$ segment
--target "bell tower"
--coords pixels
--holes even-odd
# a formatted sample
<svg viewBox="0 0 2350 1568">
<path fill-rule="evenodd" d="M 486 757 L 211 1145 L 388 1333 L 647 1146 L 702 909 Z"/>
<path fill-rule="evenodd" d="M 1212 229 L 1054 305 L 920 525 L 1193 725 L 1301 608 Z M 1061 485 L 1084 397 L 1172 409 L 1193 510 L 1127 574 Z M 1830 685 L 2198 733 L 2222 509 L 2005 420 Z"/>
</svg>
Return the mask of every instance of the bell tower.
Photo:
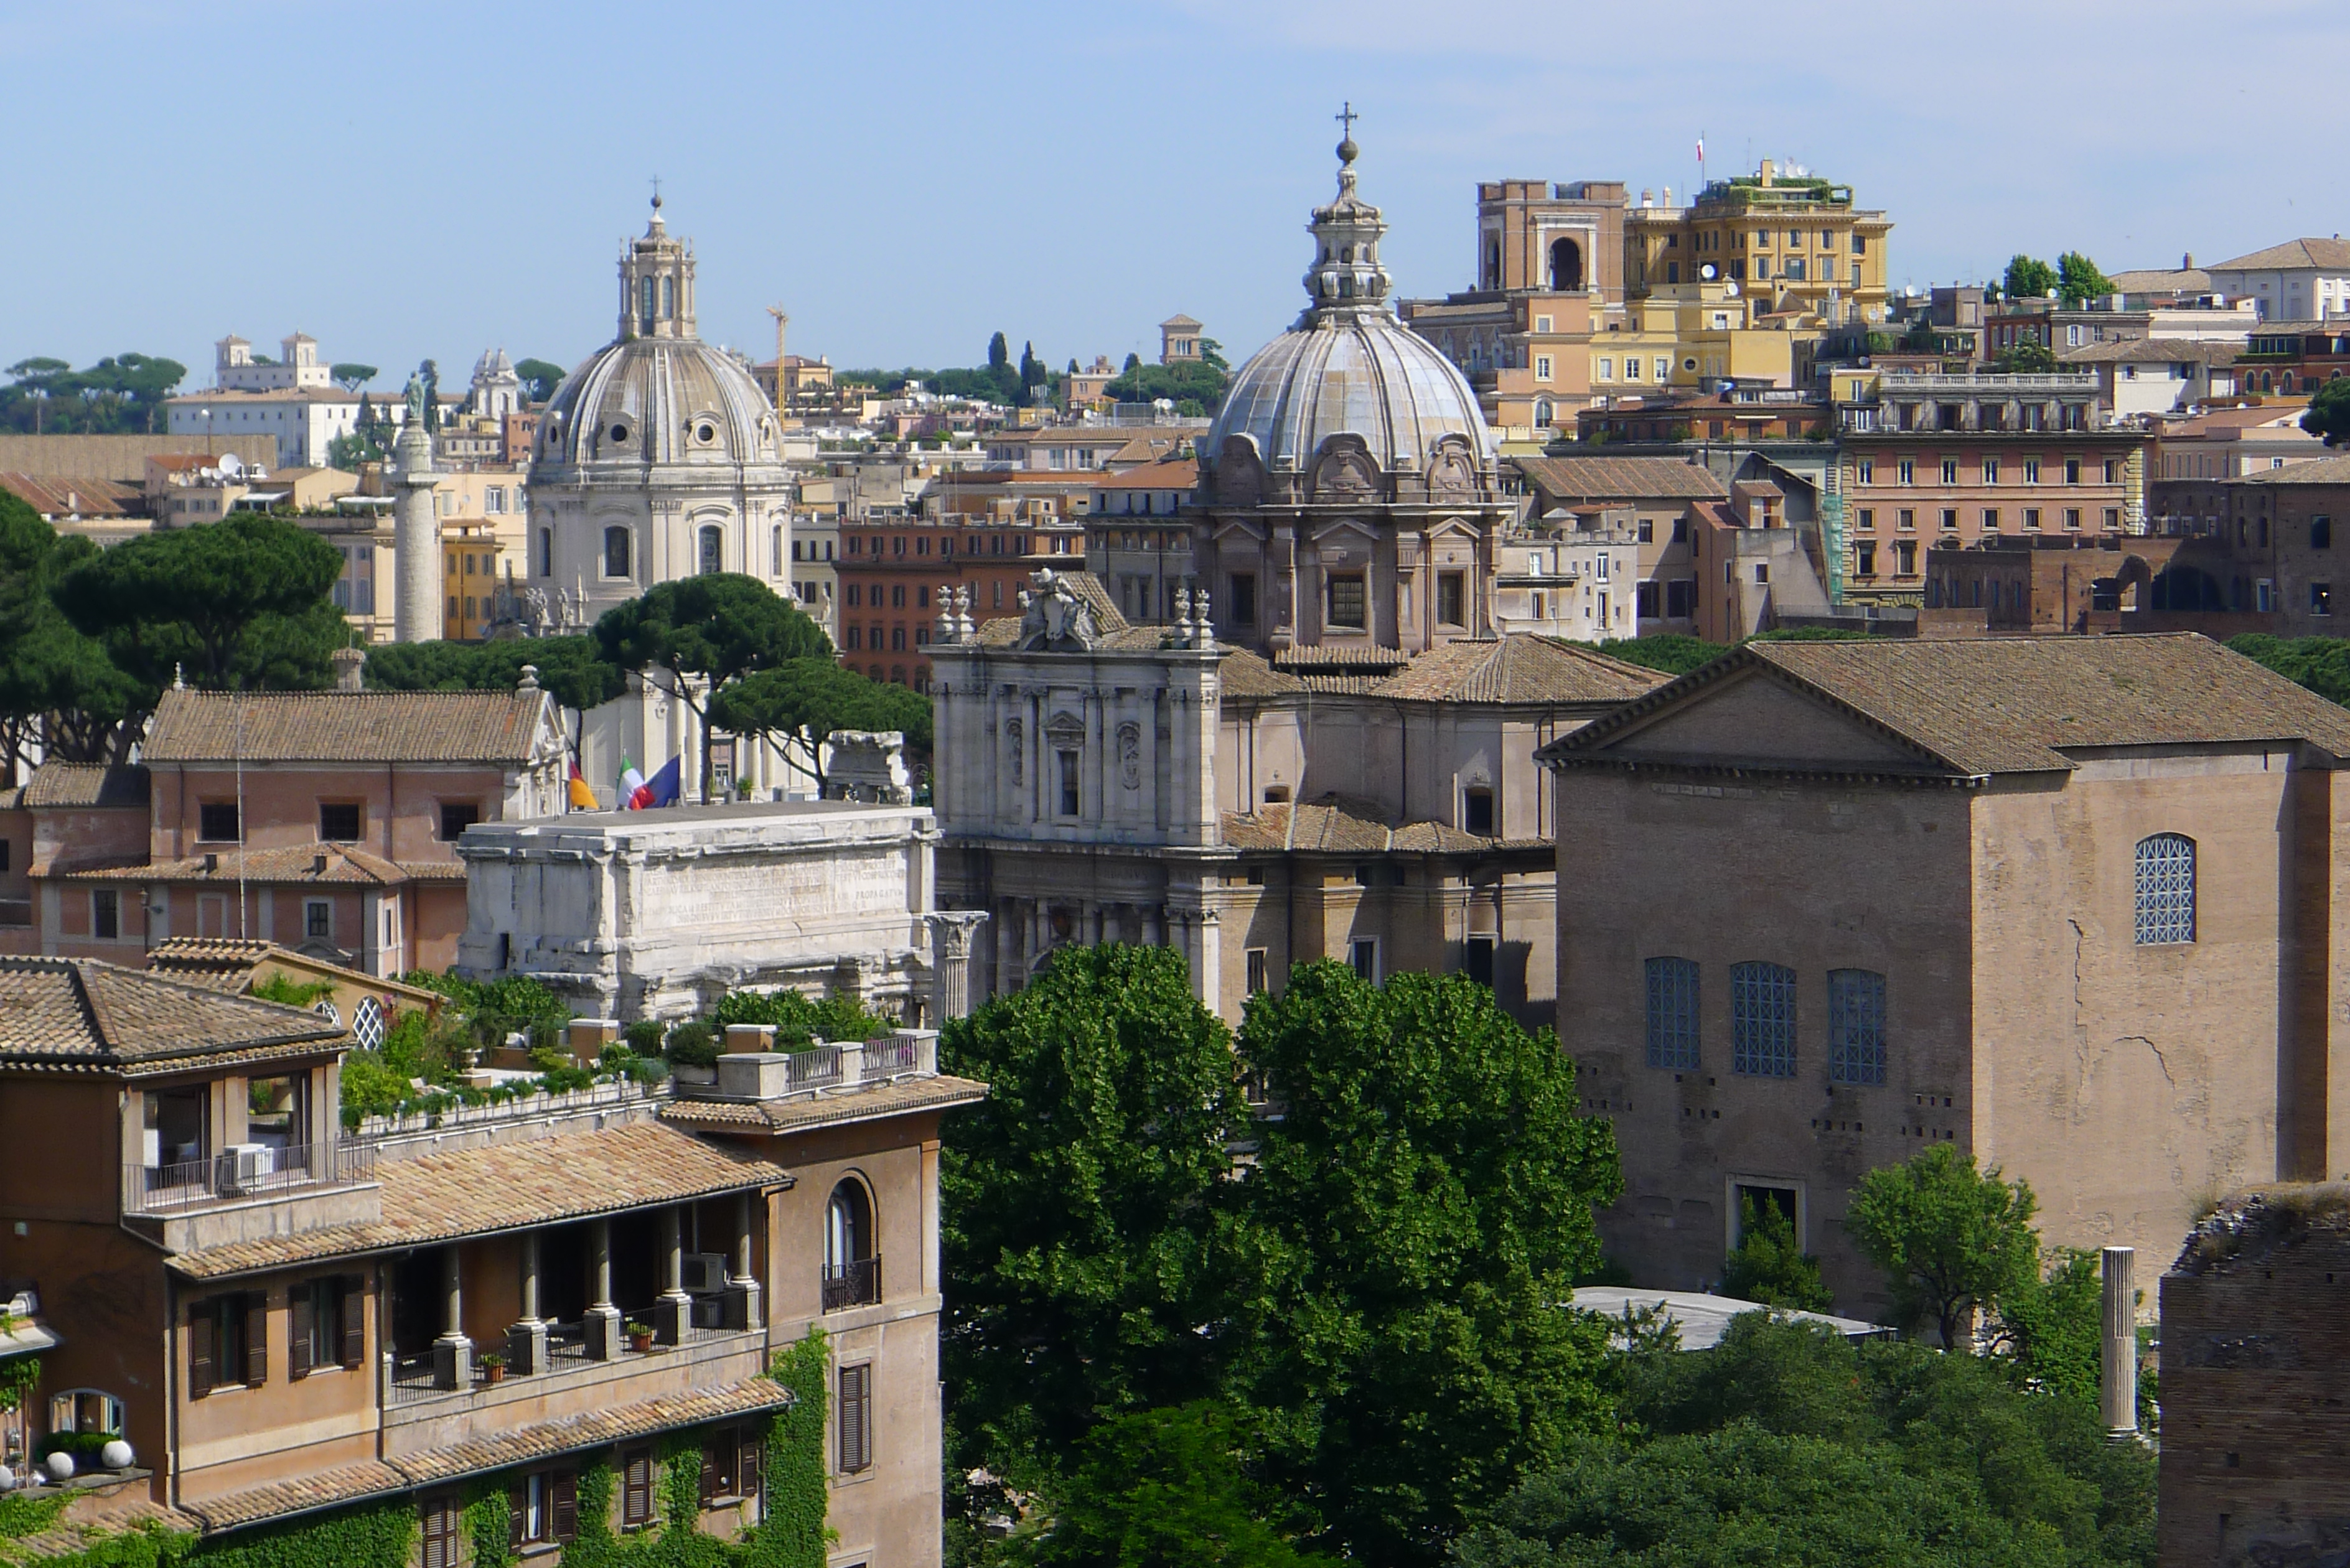
<svg viewBox="0 0 2350 1568">
<path fill-rule="evenodd" d="M 1303 327 L 1329 314 L 1367 308 L 1384 311 L 1392 282 L 1378 260 L 1378 243 L 1388 228 L 1379 209 L 1358 197 L 1354 163 L 1360 151 L 1351 135 L 1351 105 L 1338 117 L 1347 132 L 1336 151 L 1340 161 L 1337 196 L 1330 204 L 1314 209 L 1309 228 L 1316 242 L 1316 259 L 1304 281 L 1312 302 L 1299 324 Z"/>
<path fill-rule="evenodd" d="M 696 336 L 693 298 L 694 259 L 690 246 L 667 234 L 661 213 L 662 201 L 657 190 L 651 200 L 652 214 L 644 234 L 628 244 L 619 263 L 620 286 L 619 339 L 647 337 L 691 338 Z"/>
</svg>

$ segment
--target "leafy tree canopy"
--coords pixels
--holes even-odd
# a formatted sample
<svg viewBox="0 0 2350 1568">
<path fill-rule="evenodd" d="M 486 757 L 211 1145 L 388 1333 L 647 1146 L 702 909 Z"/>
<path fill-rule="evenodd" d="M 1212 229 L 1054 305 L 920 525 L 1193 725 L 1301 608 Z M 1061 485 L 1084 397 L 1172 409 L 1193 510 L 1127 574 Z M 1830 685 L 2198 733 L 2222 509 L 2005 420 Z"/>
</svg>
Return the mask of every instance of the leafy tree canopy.
<svg viewBox="0 0 2350 1568">
<path fill-rule="evenodd" d="M 711 722 L 732 733 L 772 736 L 783 748 L 787 762 L 823 784 L 821 742 L 835 731 L 898 731 L 904 734 L 909 752 L 927 758 L 932 745 L 932 709 L 930 698 L 906 687 L 873 680 L 827 658 L 797 658 L 774 668 L 757 670 L 714 693 L 711 705 Z"/>
<path fill-rule="evenodd" d="M 1192 400 L 1211 410 L 1220 403 L 1231 380 L 1228 372 L 1219 366 L 1203 363 L 1186 363 L 1174 366 L 1134 365 L 1106 385 L 1105 395 L 1122 402 L 1149 402 L 1163 398 L 1178 402 Z"/>
<path fill-rule="evenodd" d="M 77 628 L 57 607 L 53 596 L 60 576 L 98 552 L 86 539 L 62 537 L 21 499 L 0 491 L 0 780 L 14 781 L 20 767 L 31 765 L 37 743 L 48 755 L 73 762 L 122 761 L 136 732 L 131 720 L 141 717 L 152 696 L 114 665 L 102 644 Z"/>
<path fill-rule="evenodd" d="M 356 391 L 374 379 L 380 373 L 379 368 L 355 362 L 338 362 L 332 365 L 329 371 L 331 379 L 349 390 Z"/>
<path fill-rule="evenodd" d="M 170 682 L 178 665 L 201 685 L 317 685 L 325 680 L 328 656 L 347 634 L 328 597 L 343 566 L 340 553 L 316 535 L 284 519 L 246 513 L 213 524 L 146 535 L 84 560 L 62 576 L 55 597 L 79 630 L 104 641 L 116 665 L 156 691 Z"/>
<path fill-rule="evenodd" d="M 776 1028 L 775 1049 L 786 1051 L 802 1046 L 816 1036 L 831 1042 L 868 1040 L 899 1026 L 891 1021 L 868 1012 L 852 998 L 841 995 L 813 1000 L 791 990 L 769 992 L 733 991 L 724 996 L 710 1016 L 710 1023 L 719 1028 L 736 1023 L 765 1024 Z"/>
<path fill-rule="evenodd" d="M 13 384 L 0 388 L 0 431 L 60 433 L 133 433 L 162 431 L 165 402 L 186 375 L 185 367 L 170 358 L 127 353 L 102 358 L 83 370 L 75 371 L 68 361 L 49 357 L 30 357 L 6 369 Z"/>
<path fill-rule="evenodd" d="M 2020 253 L 2008 262 L 2002 282 L 2002 292 L 2007 299 L 2043 298 L 2059 289 L 2059 278 L 2056 270 L 2044 262 Z"/>
<path fill-rule="evenodd" d="M 2350 441 L 2350 377 L 2325 381 L 2314 395 L 2300 421 L 2301 427 L 2309 433 L 2320 436 L 2330 449 Z"/>
<path fill-rule="evenodd" d="M 1742 1197 L 1740 1203 L 1741 1242 L 1725 1262 L 1721 1291 L 1725 1295 L 1770 1306 L 1824 1312 L 1833 1309 L 1833 1297 L 1824 1282 L 1817 1257 L 1801 1252 L 1791 1218 L 1777 1206 L 1765 1203 L 1759 1210 L 1751 1197 Z"/>
<path fill-rule="evenodd" d="M 1872 1169 L 1858 1183 L 1847 1210 L 1845 1226 L 1859 1250 L 1886 1272 L 1903 1322 L 1933 1322 L 1942 1345 L 1954 1348 L 1971 1308 L 1996 1302 L 2038 1272 L 2038 1237 L 2031 1222 L 2037 1204 L 2027 1182 L 2004 1182 L 1998 1169 L 1978 1170 L 1973 1157 L 1938 1142 L 1903 1164 Z"/>
<path fill-rule="evenodd" d="M 2061 254 L 2057 262 L 2058 292 L 2067 305 L 2077 306 L 2085 301 L 2114 292 L 2114 286 L 2087 255 L 2076 251 L 2069 251 Z"/>
<path fill-rule="evenodd" d="M 522 381 L 524 393 L 530 402 L 542 403 L 550 400 L 567 373 L 561 366 L 541 358 L 530 358 L 516 362 L 514 367 L 517 378 Z"/>
<path fill-rule="evenodd" d="M 2048 373 L 2056 369 L 2057 360 L 2053 349 L 2035 340 L 2027 340 L 2012 346 L 2001 351 L 1994 359 L 1994 369 L 2003 374 Z"/>
<path fill-rule="evenodd" d="M 2247 633 L 2230 639 L 2226 646 L 2331 701 L 2350 705 L 2350 640 L 2327 637 L 2281 639 L 2266 633 Z"/>
<path fill-rule="evenodd" d="M 1669 633 L 1601 641 L 1596 647 L 1610 657 L 1678 676 L 1692 672 L 1731 650 L 1735 645 L 1716 643 L 1683 634 Z M 1834 641 L 1866 639 L 1866 633 L 1835 628 L 1796 628 L 1762 632 L 1746 641 Z"/>
</svg>

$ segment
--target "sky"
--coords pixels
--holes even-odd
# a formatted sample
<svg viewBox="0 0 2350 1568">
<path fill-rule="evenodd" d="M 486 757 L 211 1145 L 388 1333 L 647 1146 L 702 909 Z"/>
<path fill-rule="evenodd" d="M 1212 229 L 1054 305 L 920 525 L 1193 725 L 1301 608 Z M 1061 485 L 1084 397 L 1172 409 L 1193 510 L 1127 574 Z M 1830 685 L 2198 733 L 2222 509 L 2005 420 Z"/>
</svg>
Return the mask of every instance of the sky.
<svg viewBox="0 0 2350 1568">
<path fill-rule="evenodd" d="M 844 367 L 974 364 L 996 329 L 1051 362 L 1157 351 L 1156 323 L 1180 311 L 1199 318 L 1235 362 L 1287 325 L 1302 305 L 1308 209 L 1332 193 L 1340 105 L 1357 109 L 1362 188 L 1392 225 L 1384 258 L 1404 296 L 1470 286 L 1477 181 L 1613 179 L 1687 197 L 1700 134 L 1717 179 L 1772 156 L 1841 182 L 1892 217 L 1891 280 L 1919 286 L 1994 275 L 2011 254 L 2084 250 L 2107 269 L 2216 261 L 2294 237 L 2350 230 L 2350 165 L 2337 157 L 2350 101 L 2331 84 L 2350 47 L 2350 9 L 2338 5 L 2095 0 L 1588 5 L 1545 0 L 1175 0 L 867 5 L 391 0 L 23 0 L 0 7 L 0 67 L 13 104 L 0 193 L 12 234 L 0 251 L 0 360 L 163 353 L 208 386 L 213 340 L 235 332 L 265 352 L 299 329 L 330 359 L 378 365 L 387 389 L 426 357 L 457 387 L 486 347 L 573 366 L 615 334 L 618 244 L 642 228 L 656 176 L 671 232 L 696 242 L 702 335 L 770 357 L 775 304 L 790 313 L 790 348 Z"/>
</svg>

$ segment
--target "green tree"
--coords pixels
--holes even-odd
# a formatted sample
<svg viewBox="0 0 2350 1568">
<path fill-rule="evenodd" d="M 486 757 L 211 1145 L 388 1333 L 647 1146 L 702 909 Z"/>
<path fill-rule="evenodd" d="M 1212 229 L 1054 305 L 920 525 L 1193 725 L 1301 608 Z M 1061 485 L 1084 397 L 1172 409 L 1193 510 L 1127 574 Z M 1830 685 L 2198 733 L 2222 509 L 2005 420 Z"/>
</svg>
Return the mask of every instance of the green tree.
<svg viewBox="0 0 2350 1568">
<path fill-rule="evenodd" d="M 379 368 L 355 362 L 337 362 L 330 367 L 330 378 L 348 390 L 355 392 L 374 379 L 380 372 Z"/>
<path fill-rule="evenodd" d="M 62 609 L 80 630 L 103 640 L 115 662 L 131 676 L 159 691 L 184 662 L 189 679 L 209 687 L 228 687 L 241 675 L 255 678 L 289 644 L 314 638 L 324 625 L 317 616 L 343 566 L 340 553 L 316 535 L 284 519 L 244 513 L 221 522 L 143 535 L 84 560 L 63 576 L 55 596 Z M 326 675 L 325 657 L 338 642 L 330 639 L 298 684 L 315 684 Z"/>
<path fill-rule="evenodd" d="M 1721 1290 L 1725 1295 L 1770 1306 L 1823 1312 L 1833 1310 L 1833 1297 L 1824 1283 L 1817 1257 L 1801 1252 L 1791 1218 L 1776 1205 L 1764 1204 L 1759 1211 L 1751 1197 L 1741 1197 L 1741 1242 L 1726 1259 Z"/>
<path fill-rule="evenodd" d="M 986 362 L 990 371 L 1000 373 L 1010 370 L 1011 363 L 1006 336 L 999 329 L 992 336 L 987 348 Z"/>
<path fill-rule="evenodd" d="M 2004 374 L 2033 373 L 2036 374 L 2053 372 L 2057 367 L 2056 356 L 2050 348 L 2035 340 L 2027 340 L 2012 346 L 2001 351 L 1994 359 L 1994 369 Z"/>
<path fill-rule="evenodd" d="M 1249 1125 L 1224 1026 L 1193 997 L 1183 957 L 1163 949 L 1062 946 L 1025 989 L 946 1025 L 939 1045 L 941 1068 L 990 1083 L 987 1100 L 952 1112 L 941 1135 L 941 1200 L 946 1285 L 941 1354 L 960 1466 L 983 1464 L 1024 1485 L 1045 1480 L 1069 1461 L 1078 1439 L 1103 1419 L 1212 1395 L 1253 1267 L 1234 1209 L 1243 1195 L 1228 1151 Z"/>
<path fill-rule="evenodd" d="M 1400 973 L 1376 988 L 1346 966 L 1326 961 L 1294 969 L 1283 991 L 1253 998 L 1238 1038 L 1241 1058 L 1281 1111 L 1263 1126 L 1257 1167 L 1243 1187 L 1265 1250 L 1264 1302 L 1234 1379 L 1267 1419 L 1267 1477 L 1323 1517 L 1319 1543 L 1362 1560 L 1394 1564 L 1433 1562 L 1446 1539 L 1529 1467 L 1555 1463 L 1571 1433 L 1605 1421 L 1606 1329 L 1597 1320 L 1560 1310 L 1576 1277 L 1602 1262 L 1593 1210 L 1616 1199 L 1621 1185 L 1610 1124 L 1577 1116 L 1575 1066 L 1547 1029 L 1531 1034 L 1497 1006 L 1491 990 L 1463 977 Z"/>
<path fill-rule="evenodd" d="M 702 775 L 707 800 L 712 736 L 706 697 L 696 697 L 688 677 L 702 677 L 711 695 L 760 669 L 775 669 L 796 658 L 830 657 L 832 647 L 816 623 L 755 577 L 718 572 L 659 584 L 639 597 L 606 611 L 591 631 L 601 660 L 625 671 L 670 670 L 672 691 L 702 719 Z"/>
<path fill-rule="evenodd" d="M 371 650 L 364 677 L 370 688 L 403 691 L 513 690 L 519 682 L 523 665 L 534 666 L 538 682 L 571 717 L 567 742 L 574 763 L 580 762 L 585 712 L 623 694 L 627 688 L 627 672 L 606 659 L 592 636 L 584 635 L 499 640 L 477 643 L 443 641 L 385 645 Z"/>
<path fill-rule="evenodd" d="M 1229 375 L 1223 369 L 1204 363 L 1186 363 L 1175 366 L 1135 365 L 1106 384 L 1105 394 L 1120 402 L 1149 402 L 1163 398 L 1178 402 L 1191 400 L 1210 409 L 1219 405 L 1229 385 Z"/>
<path fill-rule="evenodd" d="M 2072 1397 L 2093 1402 L 2100 1397 L 2102 1375 L 2103 1289 L 2098 1254 L 2081 1249 L 2058 1247 L 2048 1253 L 2045 1271 L 2033 1267 L 2004 1290 L 1996 1303 L 1995 1346 L 2008 1356 L 2020 1375 Z"/>
<path fill-rule="evenodd" d="M 2313 397 L 2299 423 L 2306 432 L 2321 437 L 2330 449 L 2350 441 L 2350 377 L 2327 380 Z"/>
<path fill-rule="evenodd" d="M 2037 1204 L 2027 1182 L 2004 1182 L 1998 1168 L 1978 1171 L 1973 1157 L 1938 1142 L 1902 1165 L 1879 1168 L 1864 1175 L 1847 1208 L 1845 1228 L 1861 1251 L 1887 1274 L 1902 1322 L 1932 1321 L 1942 1346 L 1955 1348 L 1970 1312 L 1995 1303 L 2037 1270 L 2038 1237 L 2031 1222 Z"/>
<path fill-rule="evenodd" d="M 2085 301 L 2115 292 L 2113 284 L 2085 254 L 2069 250 L 2059 256 L 2057 265 L 2058 292 L 2066 304 L 2076 307 Z"/>
<path fill-rule="evenodd" d="M 65 572 L 99 553 L 88 539 L 62 537 L 19 498 L 0 491 L 0 782 L 14 784 L 21 768 L 32 765 L 36 750 L 67 762 L 125 761 L 150 697 L 114 664 L 102 645 L 73 626 L 54 603 L 56 586 Z"/>
<path fill-rule="evenodd" d="M 545 359 L 531 358 L 516 362 L 514 368 L 517 377 L 522 382 L 525 397 L 533 403 L 544 403 L 550 400 L 567 373 L 561 367 Z"/>
<path fill-rule="evenodd" d="M 811 778 L 821 789 L 826 782 L 821 743 L 835 731 L 898 731 L 904 734 L 909 752 L 927 759 L 932 745 L 932 707 L 927 696 L 902 686 L 874 680 L 827 658 L 803 658 L 753 673 L 713 694 L 710 706 L 712 723 L 732 733 L 768 736 L 776 742 L 787 764 Z"/>
<path fill-rule="evenodd" d="M 2059 288 L 2058 272 L 2044 262 L 2020 253 L 2008 262 L 2002 279 L 2002 294 L 2011 300 L 2043 298 Z"/>
<path fill-rule="evenodd" d="M 1678 676 L 1692 672 L 1731 650 L 1730 646 L 1680 634 L 1663 634 L 1638 638 L 1605 640 L 1598 645 L 1600 651 L 1617 659 Z"/>
<path fill-rule="evenodd" d="M 2350 640 L 2327 637 L 2282 639 L 2265 633 L 2245 633 L 2228 640 L 2227 647 L 2336 703 L 2350 703 Z"/>
<path fill-rule="evenodd" d="M 1050 1502 L 1051 1522 L 1026 1556 L 1041 1568 L 1304 1568 L 1326 1560 L 1298 1551 L 1279 1525 L 1296 1526 L 1278 1492 L 1250 1475 L 1250 1448 L 1230 1409 L 1202 1400 L 1174 1408 L 1149 1409 L 1111 1418 L 1081 1440 L 1074 1472 Z"/>
<path fill-rule="evenodd" d="M 1141 368 L 1143 363 L 1139 353 L 1130 351 L 1126 358 L 1121 369 L 1126 372 L 1132 372 Z"/>
</svg>

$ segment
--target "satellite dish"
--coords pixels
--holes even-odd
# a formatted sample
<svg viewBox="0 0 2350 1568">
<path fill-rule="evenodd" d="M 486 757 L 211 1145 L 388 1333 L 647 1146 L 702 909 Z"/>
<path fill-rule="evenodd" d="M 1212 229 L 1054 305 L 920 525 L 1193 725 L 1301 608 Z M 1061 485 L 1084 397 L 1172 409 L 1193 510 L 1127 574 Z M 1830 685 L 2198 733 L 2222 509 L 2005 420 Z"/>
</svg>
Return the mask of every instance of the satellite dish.
<svg viewBox="0 0 2350 1568">
<path fill-rule="evenodd" d="M 1703 279 L 1709 281 L 1714 280 L 1718 275 L 1718 268 L 1714 264 L 1710 263 L 1701 265 L 1700 275 Z"/>
<path fill-rule="evenodd" d="M 1732 281 L 1725 284 L 1724 288 L 1725 296 L 1729 297 L 1737 297 L 1741 291 L 1736 282 Z"/>
<path fill-rule="evenodd" d="M 244 467 L 242 460 L 234 452 L 222 454 L 217 464 L 219 470 L 225 477 L 235 478 L 243 474 Z"/>
</svg>

